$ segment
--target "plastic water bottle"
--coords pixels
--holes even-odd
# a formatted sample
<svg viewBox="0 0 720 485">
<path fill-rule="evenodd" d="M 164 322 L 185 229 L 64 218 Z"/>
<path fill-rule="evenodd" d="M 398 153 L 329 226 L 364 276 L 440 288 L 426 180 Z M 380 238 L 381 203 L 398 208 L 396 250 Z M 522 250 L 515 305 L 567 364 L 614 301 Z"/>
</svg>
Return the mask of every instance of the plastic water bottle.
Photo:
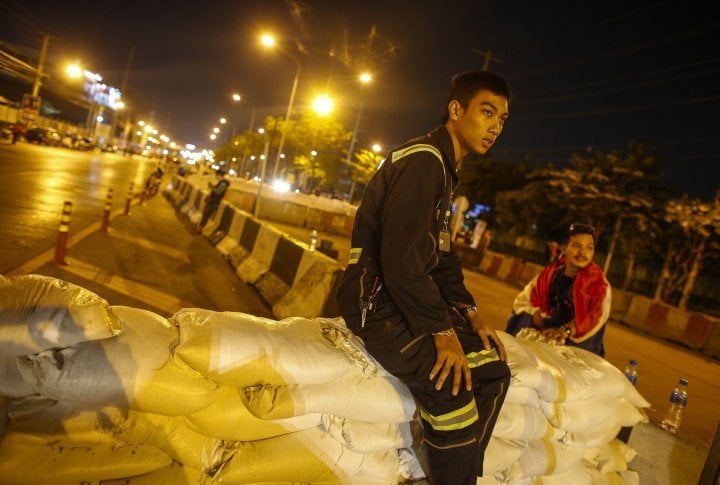
<svg viewBox="0 0 720 485">
<path fill-rule="evenodd" d="M 309 250 L 311 251 L 315 251 L 317 246 L 318 234 L 316 230 L 311 231 L 310 241 L 310 245 Z"/>
<path fill-rule="evenodd" d="M 632 359 L 625 368 L 624 373 L 630 382 L 635 386 L 637 382 L 637 365 L 638 365 L 636 360 Z"/>
<path fill-rule="evenodd" d="M 676 433 L 681 423 L 683 410 L 686 408 L 688 400 L 688 380 L 681 378 L 678 384 L 673 390 L 670 397 L 670 404 L 667 412 L 660 425 L 664 429 L 673 434 Z"/>
</svg>

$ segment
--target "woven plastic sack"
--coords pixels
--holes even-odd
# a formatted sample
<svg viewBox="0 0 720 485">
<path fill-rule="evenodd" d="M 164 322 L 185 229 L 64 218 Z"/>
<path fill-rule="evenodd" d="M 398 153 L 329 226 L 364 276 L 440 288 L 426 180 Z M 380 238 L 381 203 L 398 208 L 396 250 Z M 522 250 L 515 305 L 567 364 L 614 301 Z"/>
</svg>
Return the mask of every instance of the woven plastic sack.
<svg viewBox="0 0 720 485">
<path fill-rule="evenodd" d="M 117 334 L 120 330 L 120 324 L 105 300 L 85 289 L 58 279 L 37 275 L 26 275 L 14 277 L 0 276 L 0 395 L 12 397 L 24 397 L 34 393 L 33 388 L 22 379 L 15 362 L 15 358 L 53 348 L 64 347 L 83 341 L 107 338 Z"/>
</svg>

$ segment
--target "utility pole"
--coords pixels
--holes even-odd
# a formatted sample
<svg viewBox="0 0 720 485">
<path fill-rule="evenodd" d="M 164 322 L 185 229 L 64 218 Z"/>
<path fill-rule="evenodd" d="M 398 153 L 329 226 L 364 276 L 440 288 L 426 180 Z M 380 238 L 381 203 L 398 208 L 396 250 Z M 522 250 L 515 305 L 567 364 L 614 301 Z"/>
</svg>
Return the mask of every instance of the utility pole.
<svg viewBox="0 0 720 485">
<path fill-rule="evenodd" d="M 488 70 L 491 62 L 494 61 L 499 63 L 503 63 L 503 61 L 497 57 L 493 55 L 491 50 L 484 51 L 484 52 L 477 49 L 472 49 L 473 52 L 480 55 L 484 57 L 484 60 L 482 70 Z"/>
<path fill-rule="evenodd" d="M 124 74 L 122 84 L 120 90 L 122 100 L 125 93 L 129 73 L 134 55 L 135 48 L 134 44 L 131 48 L 128 60 Z M 119 113 L 117 109 L 113 115 L 110 134 L 111 144 L 114 140 L 119 118 Z M 123 139 L 127 145 L 127 136 L 129 132 L 129 125 L 127 121 L 123 133 Z M 127 110 L 129 105 L 123 100 L 124 105 L 123 109 Z"/>
<path fill-rule="evenodd" d="M 32 92 L 32 97 L 37 97 L 39 94 L 40 87 L 42 83 L 43 72 L 43 68 L 45 60 L 48 44 L 50 39 L 48 35 L 44 35 L 41 51 Z"/>
</svg>

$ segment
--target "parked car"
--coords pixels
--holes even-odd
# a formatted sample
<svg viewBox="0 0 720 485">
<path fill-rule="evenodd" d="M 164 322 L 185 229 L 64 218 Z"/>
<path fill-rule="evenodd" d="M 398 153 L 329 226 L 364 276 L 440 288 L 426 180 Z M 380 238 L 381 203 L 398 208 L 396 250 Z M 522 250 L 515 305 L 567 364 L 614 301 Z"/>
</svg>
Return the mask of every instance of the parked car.
<svg viewBox="0 0 720 485">
<path fill-rule="evenodd" d="M 31 143 L 36 143 L 49 146 L 61 146 L 62 138 L 58 131 L 53 128 L 33 127 L 25 131 L 24 136 L 27 141 Z"/>
<path fill-rule="evenodd" d="M 62 138 L 62 146 L 73 149 L 84 150 L 88 150 L 93 148 L 94 144 L 91 138 L 86 137 L 73 133 L 66 133 Z"/>
</svg>

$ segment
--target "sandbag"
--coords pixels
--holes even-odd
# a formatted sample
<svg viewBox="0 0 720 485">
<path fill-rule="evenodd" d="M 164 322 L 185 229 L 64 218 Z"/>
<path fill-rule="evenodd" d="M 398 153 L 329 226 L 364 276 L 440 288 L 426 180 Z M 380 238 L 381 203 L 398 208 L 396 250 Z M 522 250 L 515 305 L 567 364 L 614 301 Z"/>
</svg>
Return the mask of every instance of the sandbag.
<svg viewBox="0 0 720 485">
<path fill-rule="evenodd" d="M 354 420 L 334 415 L 324 414 L 321 421 L 323 429 L 350 450 L 361 453 L 369 453 L 393 449 L 410 448 L 414 445 L 410 422 L 400 423 L 373 423 Z"/>
<path fill-rule="evenodd" d="M 582 448 L 572 447 L 558 441 L 549 439 L 537 439 L 528 441 L 525 449 L 519 459 L 509 467 L 501 472 L 502 478 L 506 480 L 515 480 L 521 478 L 560 474 L 574 467 L 581 461 L 586 450 Z"/>
<path fill-rule="evenodd" d="M 553 369 L 537 358 L 524 342 L 519 340 L 507 333 L 499 330 L 497 334 L 505 347 L 507 355 L 507 363 L 511 372 L 511 388 L 515 386 L 528 388 L 532 388 L 538 395 L 547 396 L 556 395 L 558 392 L 558 386 L 556 378 L 553 373 Z"/>
<path fill-rule="evenodd" d="M 107 480 L 102 480 L 100 485 L 197 485 L 203 483 L 203 479 L 207 481 L 207 475 L 200 471 L 178 463 L 173 462 L 171 465 L 145 474 L 117 479 Z"/>
<path fill-rule="evenodd" d="M 563 433 L 551 425 L 543 412 L 538 408 L 505 402 L 502 407 L 495 426 L 493 430 L 492 435 L 499 438 L 521 440 L 525 441 L 542 437 L 553 438 L 562 437 Z"/>
<path fill-rule="evenodd" d="M 398 423 L 410 421 L 414 416 L 416 408 L 414 399 L 406 386 L 396 378 L 379 376 L 368 378 L 363 376 L 352 375 L 317 384 L 276 386 L 265 385 L 251 386 L 243 388 L 248 400 L 248 409 L 260 419 L 277 419 L 313 413 L 331 414 L 356 420 L 377 423 Z"/>
<path fill-rule="evenodd" d="M 222 385 L 219 390 L 216 400 L 208 406 L 196 412 L 182 416 L 188 426 L 196 431 L 205 435 L 228 441 L 251 441 L 268 438 L 317 426 L 321 423 L 321 413 L 315 413 L 274 420 L 267 420 L 258 418 L 248 410 L 248 401 L 242 390 Z"/>
<path fill-rule="evenodd" d="M 69 483 L 76 483 L 117 478 L 142 474 L 168 466 L 173 460 L 156 448 L 148 446 L 127 445 L 123 446 L 105 445 L 81 446 L 64 446 L 58 443 L 47 443 L 39 438 L 33 443 L 29 443 L 26 436 L 19 437 L 11 432 L 0 444 L 0 476 L 4 485 L 55 485 Z"/>
<path fill-rule="evenodd" d="M 488 446 L 485 452 L 483 463 L 483 477 L 493 476 L 496 473 L 506 469 L 520 458 L 526 447 L 526 443 L 518 440 L 509 440 L 498 438 L 493 435 L 490 439 Z M 495 480 L 493 477 L 493 485 L 495 485 Z"/>
<path fill-rule="evenodd" d="M 599 423 L 594 427 L 585 430 L 565 433 L 562 439 L 563 443 L 573 446 L 587 448 L 598 447 L 613 440 L 617 435 L 622 427 L 632 427 L 641 422 L 648 422 L 648 418 L 642 411 L 626 401 L 621 400 L 615 413 L 604 422 Z"/>
<path fill-rule="evenodd" d="M 98 406 L 108 405 L 117 407 L 173 416 L 194 412 L 207 406 L 214 400 L 218 385 L 194 371 L 182 363 L 170 359 L 170 350 L 176 341 L 177 335 L 174 325 L 150 312 L 122 307 L 114 307 L 113 311 L 117 313 L 123 323 L 123 331 L 112 338 L 83 342 L 58 350 L 52 350 L 18 358 L 17 365 L 24 380 L 32 385 L 37 393 L 56 400 L 75 402 Z"/>
<path fill-rule="evenodd" d="M 325 383 L 342 376 L 351 375 L 371 377 L 385 373 L 374 361 L 347 329 L 339 325 L 337 320 L 319 318 L 315 319 L 289 318 L 279 321 L 236 312 L 215 312 L 197 309 L 182 309 L 170 318 L 180 328 L 180 343 L 174 351 L 176 356 L 201 373 L 219 382 L 234 387 L 244 387 L 260 384 L 280 385 Z"/>
<path fill-rule="evenodd" d="M 515 384 L 508 386 L 508 391 L 505 398 L 504 403 L 510 403 L 539 408 L 541 403 L 541 401 L 535 389 Z"/>
<path fill-rule="evenodd" d="M 107 338 L 119 333 L 121 326 L 105 300 L 85 289 L 64 281 L 40 275 L 27 275 L 12 277 L 0 276 L 0 395 L 12 397 L 23 397 L 34 393 L 33 388 L 23 380 L 16 367 L 15 358 L 53 348 L 64 347 L 83 341 Z"/>
<path fill-rule="evenodd" d="M 598 469 L 603 474 L 613 472 L 619 472 L 626 471 L 628 463 L 632 461 L 636 456 L 637 452 L 627 444 L 615 439 L 613 439 L 600 447 L 589 449 L 582 459 L 594 468 Z"/>
<path fill-rule="evenodd" d="M 241 483 L 282 482 L 364 484 L 382 483 L 384 484 L 397 483 L 398 465 L 398 454 L 396 450 L 374 453 L 357 453 L 348 449 L 320 428 L 316 427 L 268 439 L 249 442 L 237 442 L 235 453 L 226 464 L 213 478 L 219 483 Z"/>
</svg>

